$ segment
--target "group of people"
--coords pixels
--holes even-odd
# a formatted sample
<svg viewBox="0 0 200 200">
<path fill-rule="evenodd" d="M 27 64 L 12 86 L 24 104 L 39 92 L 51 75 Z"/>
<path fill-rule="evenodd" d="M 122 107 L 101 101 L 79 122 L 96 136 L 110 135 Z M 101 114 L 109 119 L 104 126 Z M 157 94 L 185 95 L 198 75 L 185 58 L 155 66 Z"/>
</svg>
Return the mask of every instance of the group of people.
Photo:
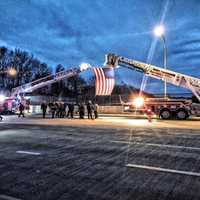
<svg viewBox="0 0 200 200">
<path fill-rule="evenodd" d="M 75 104 L 73 103 L 56 102 L 52 102 L 47 105 L 46 101 L 41 104 L 42 115 L 43 113 L 43 118 L 47 117 L 46 116 L 48 106 L 51 113 L 52 118 L 56 118 L 55 117 L 59 118 L 63 118 L 65 117 L 70 118 L 74 118 L 74 112 Z M 97 119 L 98 117 L 98 105 L 96 104 L 94 104 L 90 101 L 89 100 L 86 106 L 87 111 L 88 119 Z M 78 110 L 77 110 L 80 119 L 84 119 L 85 113 L 85 104 L 81 103 L 78 104 Z"/>
</svg>

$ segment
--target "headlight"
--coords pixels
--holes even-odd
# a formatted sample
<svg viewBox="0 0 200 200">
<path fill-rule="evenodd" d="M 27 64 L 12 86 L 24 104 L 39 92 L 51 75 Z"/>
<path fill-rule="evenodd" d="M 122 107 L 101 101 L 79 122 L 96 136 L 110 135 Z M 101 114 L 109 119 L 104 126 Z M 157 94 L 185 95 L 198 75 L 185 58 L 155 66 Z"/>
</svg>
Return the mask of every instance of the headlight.
<svg viewBox="0 0 200 200">
<path fill-rule="evenodd" d="M 142 97 L 138 97 L 136 98 L 135 98 L 133 102 L 136 107 L 140 107 L 143 106 L 144 102 L 144 98 Z"/>
</svg>

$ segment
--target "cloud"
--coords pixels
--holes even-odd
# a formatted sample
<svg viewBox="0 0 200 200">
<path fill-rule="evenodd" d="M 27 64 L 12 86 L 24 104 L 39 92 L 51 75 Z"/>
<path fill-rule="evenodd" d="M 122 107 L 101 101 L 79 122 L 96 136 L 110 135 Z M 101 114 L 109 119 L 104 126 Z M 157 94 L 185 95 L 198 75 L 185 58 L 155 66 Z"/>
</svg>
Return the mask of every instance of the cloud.
<svg viewBox="0 0 200 200">
<path fill-rule="evenodd" d="M 0 46 L 9 46 L 7 42 L 2 40 L 0 40 Z"/>
</svg>

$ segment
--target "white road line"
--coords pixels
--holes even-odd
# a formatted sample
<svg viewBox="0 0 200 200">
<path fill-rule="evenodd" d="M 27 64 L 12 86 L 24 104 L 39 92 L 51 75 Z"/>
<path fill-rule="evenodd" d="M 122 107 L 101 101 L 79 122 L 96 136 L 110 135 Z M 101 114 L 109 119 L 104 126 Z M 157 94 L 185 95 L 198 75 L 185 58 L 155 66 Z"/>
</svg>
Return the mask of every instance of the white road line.
<svg viewBox="0 0 200 200">
<path fill-rule="evenodd" d="M 110 142 L 115 143 L 128 144 L 133 142 L 127 141 L 120 141 L 116 140 L 111 140 Z"/>
<path fill-rule="evenodd" d="M 0 199 L 5 200 L 22 200 L 14 197 L 13 197 L 5 195 L 1 195 L 0 193 Z"/>
<path fill-rule="evenodd" d="M 183 171 L 171 169 L 163 168 L 156 167 L 144 165 L 131 164 L 127 164 L 126 167 L 134 168 L 138 168 L 142 169 L 151 170 L 163 172 L 172 173 L 178 174 L 191 176 L 195 176 L 200 177 L 200 173 L 196 172 L 187 171 Z"/>
<path fill-rule="evenodd" d="M 37 152 L 23 151 L 16 151 L 16 153 L 23 154 L 36 155 L 41 155 L 41 153 Z"/>
<path fill-rule="evenodd" d="M 200 151 L 200 148 L 196 147 L 189 147 L 185 146 L 171 145 L 160 144 L 152 143 L 147 143 L 135 142 L 131 142 L 133 144 L 142 145 L 150 146 L 163 147 L 172 148 L 181 149 L 196 150 Z M 112 141 L 110 142 L 117 143 L 127 144 L 131 143 L 128 141 Z"/>
</svg>

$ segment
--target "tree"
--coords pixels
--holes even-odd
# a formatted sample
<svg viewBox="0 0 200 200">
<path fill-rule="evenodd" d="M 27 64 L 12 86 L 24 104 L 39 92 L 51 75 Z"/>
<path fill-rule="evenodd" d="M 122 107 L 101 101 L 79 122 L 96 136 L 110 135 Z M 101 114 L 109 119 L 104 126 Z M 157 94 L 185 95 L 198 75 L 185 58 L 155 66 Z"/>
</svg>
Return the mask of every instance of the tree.
<svg viewBox="0 0 200 200">
<path fill-rule="evenodd" d="M 64 87 L 64 83 L 62 80 L 58 82 L 52 84 L 51 90 L 54 95 L 63 95 Z M 62 66 L 64 65 L 59 64 L 56 66 L 55 73 L 57 73 L 65 70 L 66 69 Z"/>
<path fill-rule="evenodd" d="M 25 51 L 19 50 L 21 49 L 10 50 L 5 47 L 0 47 L 0 70 L 1 72 L 5 72 L 10 68 L 15 68 L 17 71 L 17 76 L 14 78 L 10 76 L 9 76 L 5 73 L 1 73 L 0 76 L 0 88 L 4 90 L 8 90 L 11 91 L 11 89 L 20 85 L 24 84 L 51 74 L 51 70 L 47 64 L 46 63 L 42 63 L 32 55 Z"/>
<path fill-rule="evenodd" d="M 56 67 L 56 73 L 60 72 L 65 70 L 66 69 L 62 66 L 64 65 L 58 64 Z"/>
<path fill-rule="evenodd" d="M 3 58 L 6 53 L 8 49 L 5 47 L 0 47 L 0 58 L 1 60 L 2 56 Z"/>
</svg>

